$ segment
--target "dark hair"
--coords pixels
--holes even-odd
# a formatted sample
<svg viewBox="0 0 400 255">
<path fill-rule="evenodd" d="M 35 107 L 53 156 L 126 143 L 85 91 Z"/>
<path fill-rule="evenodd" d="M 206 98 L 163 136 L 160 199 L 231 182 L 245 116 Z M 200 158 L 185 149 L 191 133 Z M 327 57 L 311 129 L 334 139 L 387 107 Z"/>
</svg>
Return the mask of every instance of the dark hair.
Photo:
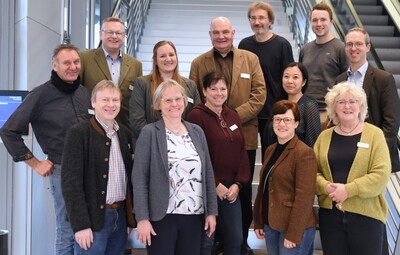
<svg viewBox="0 0 400 255">
<path fill-rule="evenodd" d="M 52 60 L 54 61 L 58 61 L 57 58 L 58 54 L 63 50 L 65 50 L 76 51 L 79 55 L 79 51 L 77 47 L 71 44 L 59 44 L 53 51 Z"/>
<path fill-rule="evenodd" d="M 304 94 L 307 88 L 308 84 L 309 77 L 308 76 L 308 72 L 306 68 L 302 63 L 296 62 L 291 62 L 293 63 L 289 63 L 284 69 L 285 70 L 290 67 L 296 67 L 301 71 L 302 75 L 303 81 L 305 81 L 305 85 L 303 86 L 301 90 L 303 94 Z"/>
<path fill-rule="evenodd" d="M 314 10 L 316 10 L 327 11 L 329 15 L 331 22 L 333 18 L 333 14 L 331 8 L 327 4 L 320 2 L 322 3 L 319 3 L 313 6 L 311 13 L 311 15 Z"/>
<path fill-rule="evenodd" d="M 227 82 L 227 80 L 225 76 L 221 73 L 214 71 L 205 75 L 203 84 L 203 88 L 206 89 L 210 87 L 210 86 L 216 84 L 218 81 L 223 80 L 226 84 Z"/>
<path fill-rule="evenodd" d="M 272 117 L 279 114 L 285 114 L 288 110 L 292 110 L 294 117 L 295 121 L 300 121 L 300 113 L 298 108 L 297 103 L 287 100 L 280 100 L 273 104 L 271 113 Z"/>
</svg>

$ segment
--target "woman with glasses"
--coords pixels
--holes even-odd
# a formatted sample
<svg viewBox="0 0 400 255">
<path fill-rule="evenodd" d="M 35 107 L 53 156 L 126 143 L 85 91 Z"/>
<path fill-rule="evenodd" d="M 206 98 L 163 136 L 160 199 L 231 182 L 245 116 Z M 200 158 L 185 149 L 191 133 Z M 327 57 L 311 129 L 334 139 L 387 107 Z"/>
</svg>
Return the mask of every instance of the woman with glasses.
<svg viewBox="0 0 400 255">
<path fill-rule="evenodd" d="M 315 192 L 317 164 L 313 150 L 298 138 L 295 132 L 300 120 L 300 113 L 296 103 L 286 100 L 282 100 L 275 103 L 272 108 L 272 115 L 273 129 L 277 137 L 277 142 L 267 148 L 263 165 L 260 174 L 260 181 L 254 206 L 254 227 L 256 235 L 259 239 L 265 238 L 268 255 L 284 255 L 289 254 L 306 255 L 314 241 L 316 219 L 313 210 L 313 204 Z"/>
<path fill-rule="evenodd" d="M 137 141 L 132 177 L 135 216 L 138 223 L 136 238 L 147 247 L 147 255 L 184 255 L 188 254 L 199 255 L 201 240 L 204 230 L 210 237 L 215 230 L 217 210 L 217 203 L 213 170 L 204 133 L 200 127 L 182 120 L 182 115 L 187 105 L 186 90 L 174 80 L 165 80 L 158 87 L 154 93 L 153 102 L 154 109 L 161 112 L 163 118 L 153 123 L 146 125 L 141 131 Z"/>
<path fill-rule="evenodd" d="M 201 102 L 199 94 L 196 85 L 193 81 L 183 77 L 179 74 L 178 67 L 178 58 L 176 49 L 174 45 L 171 41 L 160 41 L 153 47 L 153 66 L 151 74 L 137 78 L 135 81 L 130 100 L 129 109 L 129 117 L 134 137 L 138 137 L 141 129 L 147 124 L 154 122 L 162 117 L 159 112 L 153 110 L 152 101 L 153 96 L 160 83 L 167 79 L 172 79 L 176 81 L 186 89 L 187 99 L 188 104 L 183 114 L 183 118 L 196 105 Z"/>
<path fill-rule="evenodd" d="M 239 115 L 224 104 L 227 98 L 228 91 L 225 77 L 222 73 L 212 72 L 204 76 L 203 92 L 206 102 L 198 105 L 188 114 L 187 119 L 188 121 L 199 125 L 203 130 L 206 136 L 215 177 L 215 183 L 218 199 L 218 212 L 217 231 L 221 234 L 224 245 L 224 254 L 233 255 L 240 255 L 243 238 L 242 233 L 242 217 L 240 199 L 238 195 L 241 187 L 248 182 L 250 173 L 249 164 L 242 131 L 241 122 Z M 208 237 L 204 236 L 202 244 L 202 254 L 206 254 L 210 255 L 214 240 L 214 236 Z"/>
<path fill-rule="evenodd" d="M 390 176 L 391 168 L 391 163 L 388 149 L 383 132 L 378 128 L 364 121 L 367 114 L 367 99 L 364 90 L 349 82 L 343 82 L 330 89 L 325 98 L 328 116 L 336 126 L 322 132 L 315 143 L 314 149 L 318 163 L 317 186 L 317 192 L 319 203 L 319 222 L 321 241 L 324 255 L 330 255 L 345 254 L 354 255 L 358 254 L 371 255 L 381 254 L 384 231 L 388 208 L 385 198 L 385 188 Z"/>
</svg>

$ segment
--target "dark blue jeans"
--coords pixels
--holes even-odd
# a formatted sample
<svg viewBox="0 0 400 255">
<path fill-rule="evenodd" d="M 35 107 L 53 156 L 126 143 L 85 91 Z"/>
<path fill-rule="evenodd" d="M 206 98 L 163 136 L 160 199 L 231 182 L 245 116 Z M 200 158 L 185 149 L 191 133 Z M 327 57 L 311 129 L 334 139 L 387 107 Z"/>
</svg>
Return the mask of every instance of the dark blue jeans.
<svg viewBox="0 0 400 255">
<path fill-rule="evenodd" d="M 382 252 L 382 244 L 385 227 L 384 223 L 378 220 L 359 214 L 347 212 L 342 212 L 333 207 L 333 209 L 329 209 L 319 208 L 319 221 L 321 242 L 324 255 L 335 255 L 339 254 L 344 255 L 354 254 L 371 255 L 380 255 Z"/>
<path fill-rule="evenodd" d="M 75 240 L 75 255 L 123 255 L 125 252 L 125 247 L 127 240 L 127 228 L 125 208 L 121 208 L 117 209 L 106 209 L 105 214 L 105 220 L 103 228 L 99 231 L 93 231 L 93 239 L 94 241 L 89 249 L 86 251 L 80 248 L 79 244 Z"/>
<path fill-rule="evenodd" d="M 222 200 L 218 199 L 218 208 L 217 227 L 222 236 L 224 245 L 224 254 L 231 255 L 240 255 L 242 240 L 243 242 L 242 227 L 242 219 L 240 199 L 238 195 L 236 202 L 231 203 L 227 200 Z M 209 238 L 204 232 L 202 239 L 202 255 L 210 255 L 214 241 L 214 234 Z"/>
<path fill-rule="evenodd" d="M 297 247 L 291 249 L 285 248 L 283 244 L 285 239 L 286 231 L 278 231 L 271 228 L 267 225 L 264 225 L 265 239 L 268 255 L 308 255 L 309 250 L 311 245 L 313 244 L 316 230 L 315 227 L 307 228 L 304 232 L 301 240 L 301 244 L 296 246 Z M 340 254 L 335 254 L 338 255 Z"/>
</svg>

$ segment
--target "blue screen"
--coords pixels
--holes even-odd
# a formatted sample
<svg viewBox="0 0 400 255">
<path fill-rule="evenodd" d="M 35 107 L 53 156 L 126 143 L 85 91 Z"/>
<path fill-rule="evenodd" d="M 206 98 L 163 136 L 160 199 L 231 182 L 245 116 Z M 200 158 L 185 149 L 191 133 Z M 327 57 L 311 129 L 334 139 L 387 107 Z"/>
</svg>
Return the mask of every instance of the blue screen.
<svg viewBox="0 0 400 255">
<path fill-rule="evenodd" d="M 26 91 L 0 91 L 0 128 L 1 128 L 11 115 L 18 107 L 22 102 L 28 92 Z"/>
</svg>

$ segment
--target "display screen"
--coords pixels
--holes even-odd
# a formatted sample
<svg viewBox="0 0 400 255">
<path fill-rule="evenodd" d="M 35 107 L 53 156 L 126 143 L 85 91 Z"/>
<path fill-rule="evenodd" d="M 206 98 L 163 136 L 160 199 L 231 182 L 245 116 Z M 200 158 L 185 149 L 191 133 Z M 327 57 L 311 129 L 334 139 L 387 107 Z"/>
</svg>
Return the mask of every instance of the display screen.
<svg viewBox="0 0 400 255">
<path fill-rule="evenodd" d="M 18 107 L 22 102 L 26 96 L 28 92 L 28 91 L 5 90 L 0 90 L 0 128 L 1 128 L 11 115 Z M 23 135 L 27 135 L 27 133 Z"/>
</svg>

